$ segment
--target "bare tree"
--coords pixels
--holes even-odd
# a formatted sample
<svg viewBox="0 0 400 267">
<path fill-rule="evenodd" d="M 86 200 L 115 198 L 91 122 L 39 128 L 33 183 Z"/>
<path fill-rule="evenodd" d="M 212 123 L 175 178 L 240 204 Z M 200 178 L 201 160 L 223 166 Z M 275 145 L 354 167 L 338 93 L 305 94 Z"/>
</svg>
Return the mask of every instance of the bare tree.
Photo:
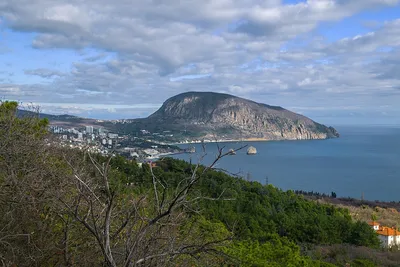
<svg viewBox="0 0 400 267">
<path fill-rule="evenodd" d="M 214 247 L 225 240 L 214 240 L 196 244 L 190 243 L 179 235 L 180 228 L 188 219 L 187 212 L 196 212 L 194 207 L 197 202 L 206 198 L 191 194 L 196 184 L 204 175 L 208 171 L 214 167 L 216 163 L 231 152 L 224 152 L 223 148 L 219 148 L 215 160 L 207 167 L 203 167 L 199 164 L 193 166 L 191 175 L 179 181 L 173 190 L 163 183 L 155 174 L 151 165 L 149 169 L 151 174 L 152 191 L 140 194 L 133 188 L 125 184 L 120 184 L 113 178 L 114 174 L 110 164 L 111 157 L 104 161 L 100 161 L 87 151 L 85 155 L 93 168 L 88 170 L 87 167 L 80 167 L 74 162 L 66 158 L 72 171 L 70 180 L 76 189 L 74 196 L 62 194 L 58 195 L 58 199 L 65 207 L 67 212 L 93 236 L 104 258 L 104 264 L 108 266 L 137 266 L 142 265 L 146 266 L 159 264 L 164 265 L 183 255 L 195 256 L 202 252 L 218 252 Z M 207 198 L 209 200 L 222 200 L 222 195 L 215 199 Z M 97 175 L 92 175 L 94 170 Z"/>
</svg>

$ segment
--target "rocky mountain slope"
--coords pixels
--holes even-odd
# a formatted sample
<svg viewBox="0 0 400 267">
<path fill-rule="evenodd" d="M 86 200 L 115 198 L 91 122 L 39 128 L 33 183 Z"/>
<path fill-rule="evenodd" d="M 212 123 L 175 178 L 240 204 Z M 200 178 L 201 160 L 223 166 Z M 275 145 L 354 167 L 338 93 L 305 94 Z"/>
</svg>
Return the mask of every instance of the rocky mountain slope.
<svg viewBox="0 0 400 267">
<path fill-rule="evenodd" d="M 52 125 L 59 125 L 71 127 L 82 127 L 88 125 L 92 125 L 96 127 L 102 127 L 111 131 L 123 134 L 135 134 L 144 129 L 154 133 L 170 132 L 174 135 L 168 141 L 195 140 L 208 139 L 213 140 L 217 139 L 232 140 L 288 140 L 323 139 L 339 137 L 339 133 L 333 128 L 318 123 L 306 117 L 280 107 L 267 105 L 230 95 L 210 92 L 188 92 L 177 95 L 166 100 L 161 108 L 147 118 L 118 121 L 99 121 L 91 119 L 86 119 L 68 115 L 56 115 L 40 114 L 40 117 L 48 117 Z M 22 117 L 35 114 L 31 111 L 19 110 L 18 115 Z"/>
<path fill-rule="evenodd" d="M 145 119 L 141 119 L 141 124 L 159 128 L 175 130 L 184 130 L 199 138 L 237 139 L 282 140 L 323 139 L 339 137 L 338 132 L 333 128 L 317 123 L 306 117 L 292 112 L 281 107 L 267 105 L 226 94 L 207 92 L 188 92 L 177 95 L 166 100 L 160 109 Z"/>
</svg>

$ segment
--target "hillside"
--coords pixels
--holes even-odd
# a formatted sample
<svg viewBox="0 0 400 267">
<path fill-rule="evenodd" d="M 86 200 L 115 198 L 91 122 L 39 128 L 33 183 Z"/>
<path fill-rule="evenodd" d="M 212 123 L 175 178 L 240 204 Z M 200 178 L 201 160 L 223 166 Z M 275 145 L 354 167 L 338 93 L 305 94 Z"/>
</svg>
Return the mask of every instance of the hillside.
<svg viewBox="0 0 400 267">
<path fill-rule="evenodd" d="M 66 114 L 60 115 L 56 115 L 41 113 L 39 113 L 39 117 L 42 118 L 46 118 L 50 120 L 51 121 L 65 121 L 82 120 L 84 119 L 76 116 Z M 37 111 L 33 109 L 32 110 L 22 109 L 18 109 L 17 112 L 17 116 L 20 117 L 30 117 L 35 116 L 37 115 Z"/>
<path fill-rule="evenodd" d="M 279 140 L 322 139 L 338 137 L 338 133 L 334 128 L 319 124 L 306 117 L 277 106 L 271 106 L 226 94 L 207 92 L 186 92 L 170 98 L 164 102 L 161 108 L 147 118 L 135 122 L 143 127 L 147 127 L 151 130 L 164 129 L 175 131 L 183 131 L 195 138 L 242 139 Z"/>
<path fill-rule="evenodd" d="M 97 127 L 102 127 L 111 123 L 102 121 L 98 121 L 94 119 L 80 117 L 72 115 L 66 114 L 56 115 L 43 113 L 39 111 L 39 112 L 34 108 L 30 109 L 18 109 L 16 115 L 21 118 L 26 117 L 38 117 L 38 113 L 40 119 L 47 118 L 51 125 L 55 125 L 65 127 L 83 127 L 87 125 L 91 125 Z"/>
</svg>

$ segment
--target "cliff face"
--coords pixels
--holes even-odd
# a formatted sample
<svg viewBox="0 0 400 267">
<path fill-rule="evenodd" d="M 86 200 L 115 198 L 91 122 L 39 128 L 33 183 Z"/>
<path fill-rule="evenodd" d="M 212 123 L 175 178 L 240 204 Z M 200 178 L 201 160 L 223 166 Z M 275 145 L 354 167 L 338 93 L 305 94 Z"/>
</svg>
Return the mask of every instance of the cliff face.
<svg viewBox="0 0 400 267">
<path fill-rule="evenodd" d="M 146 119 L 161 125 L 171 124 L 178 128 L 184 127 L 201 134 L 206 138 L 237 139 L 247 139 L 256 138 L 264 140 L 288 140 L 311 139 L 322 139 L 338 137 L 338 132 L 333 128 L 319 124 L 304 116 L 294 113 L 283 108 L 259 103 L 229 95 L 223 94 L 204 92 L 188 92 L 172 97 L 165 102 L 160 109 Z"/>
</svg>

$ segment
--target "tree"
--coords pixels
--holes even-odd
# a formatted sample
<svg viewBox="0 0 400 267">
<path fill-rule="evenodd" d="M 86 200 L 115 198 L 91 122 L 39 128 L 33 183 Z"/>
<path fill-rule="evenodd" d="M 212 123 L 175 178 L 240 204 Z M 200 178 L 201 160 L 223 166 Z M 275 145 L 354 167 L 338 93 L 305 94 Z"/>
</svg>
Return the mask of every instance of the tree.
<svg viewBox="0 0 400 267">
<path fill-rule="evenodd" d="M 260 243 L 256 241 L 245 241 L 237 242 L 222 249 L 235 260 L 239 266 L 270 267 L 288 266 L 292 267 L 299 266 L 297 267 L 312 266 L 335 266 L 325 263 L 312 260 L 308 257 L 300 255 L 299 247 L 285 238 L 280 237 L 277 235 L 270 235 L 268 242 Z"/>
<path fill-rule="evenodd" d="M 228 239 L 230 234 L 221 239 L 213 240 L 204 240 L 204 242 L 189 242 L 197 239 L 189 238 L 192 233 L 181 234 L 182 228 L 190 221 L 192 225 L 197 212 L 194 208 L 197 202 L 205 198 L 200 195 L 193 195 L 193 189 L 199 181 L 222 157 L 226 156 L 230 152 L 224 153 L 221 148 L 216 159 L 210 166 L 205 168 L 195 165 L 188 176 L 184 176 L 181 180 L 175 181 L 175 185 L 171 186 L 158 178 L 150 164 L 148 182 L 152 186 L 150 191 L 142 192 L 121 182 L 118 172 L 110 165 L 112 158 L 97 158 L 89 152 L 84 153 L 87 161 L 82 161 L 69 157 L 65 159 L 70 167 L 71 174 L 63 179 L 68 182 L 64 187 L 64 192 L 59 193 L 58 199 L 65 207 L 65 214 L 71 216 L 87 230 L 94 237 L 104 259 L 104 264 L 108 266 L 128 266 L 165 264 L 171 262 L 184 255 L 197 257 L 204 252 L 211 252 L 218 253 L 214 246 Z M 209 201 L 221 200 L 221 195 L 217 198 L 208 198 Z M 89 161 L 90 169 L 86 166 Z"/>
<path fill-rule="evenodd" d="M 45 140 L 48 136 L 47 127 L 48 123 L 47 119 L 40 119 L 37 112 L 29 113 L 20 119 L 17 115 L 18 103 L 5 101 L 0 103 L 0 222 L 0 259 L 2 263 L 18 262 L 22 265 L 31 262 L 41 263 L 46 261 L 46 257 L 58 251 L 56 237 L 51 228 L 51 223 L 48 219 L 49 211 L 48 205 L 52 202 L 48 199 L 47 190 L 53 186 L 51 163 L 46 160 L 51 152 L 51 148 L 47 146 Z"/>
<path fill-rule="evenodd" d="M 372 247 L 375 248 L 379 248 L 380 246 L 380 242 L 375 231 L 371 230 L 371 227 L 367 224 L 364 222 L 358 221 L 354 224 L 353 224 L 350 230 L 350 234 L 348 242 L 355 245 Z"/>
</svg>

